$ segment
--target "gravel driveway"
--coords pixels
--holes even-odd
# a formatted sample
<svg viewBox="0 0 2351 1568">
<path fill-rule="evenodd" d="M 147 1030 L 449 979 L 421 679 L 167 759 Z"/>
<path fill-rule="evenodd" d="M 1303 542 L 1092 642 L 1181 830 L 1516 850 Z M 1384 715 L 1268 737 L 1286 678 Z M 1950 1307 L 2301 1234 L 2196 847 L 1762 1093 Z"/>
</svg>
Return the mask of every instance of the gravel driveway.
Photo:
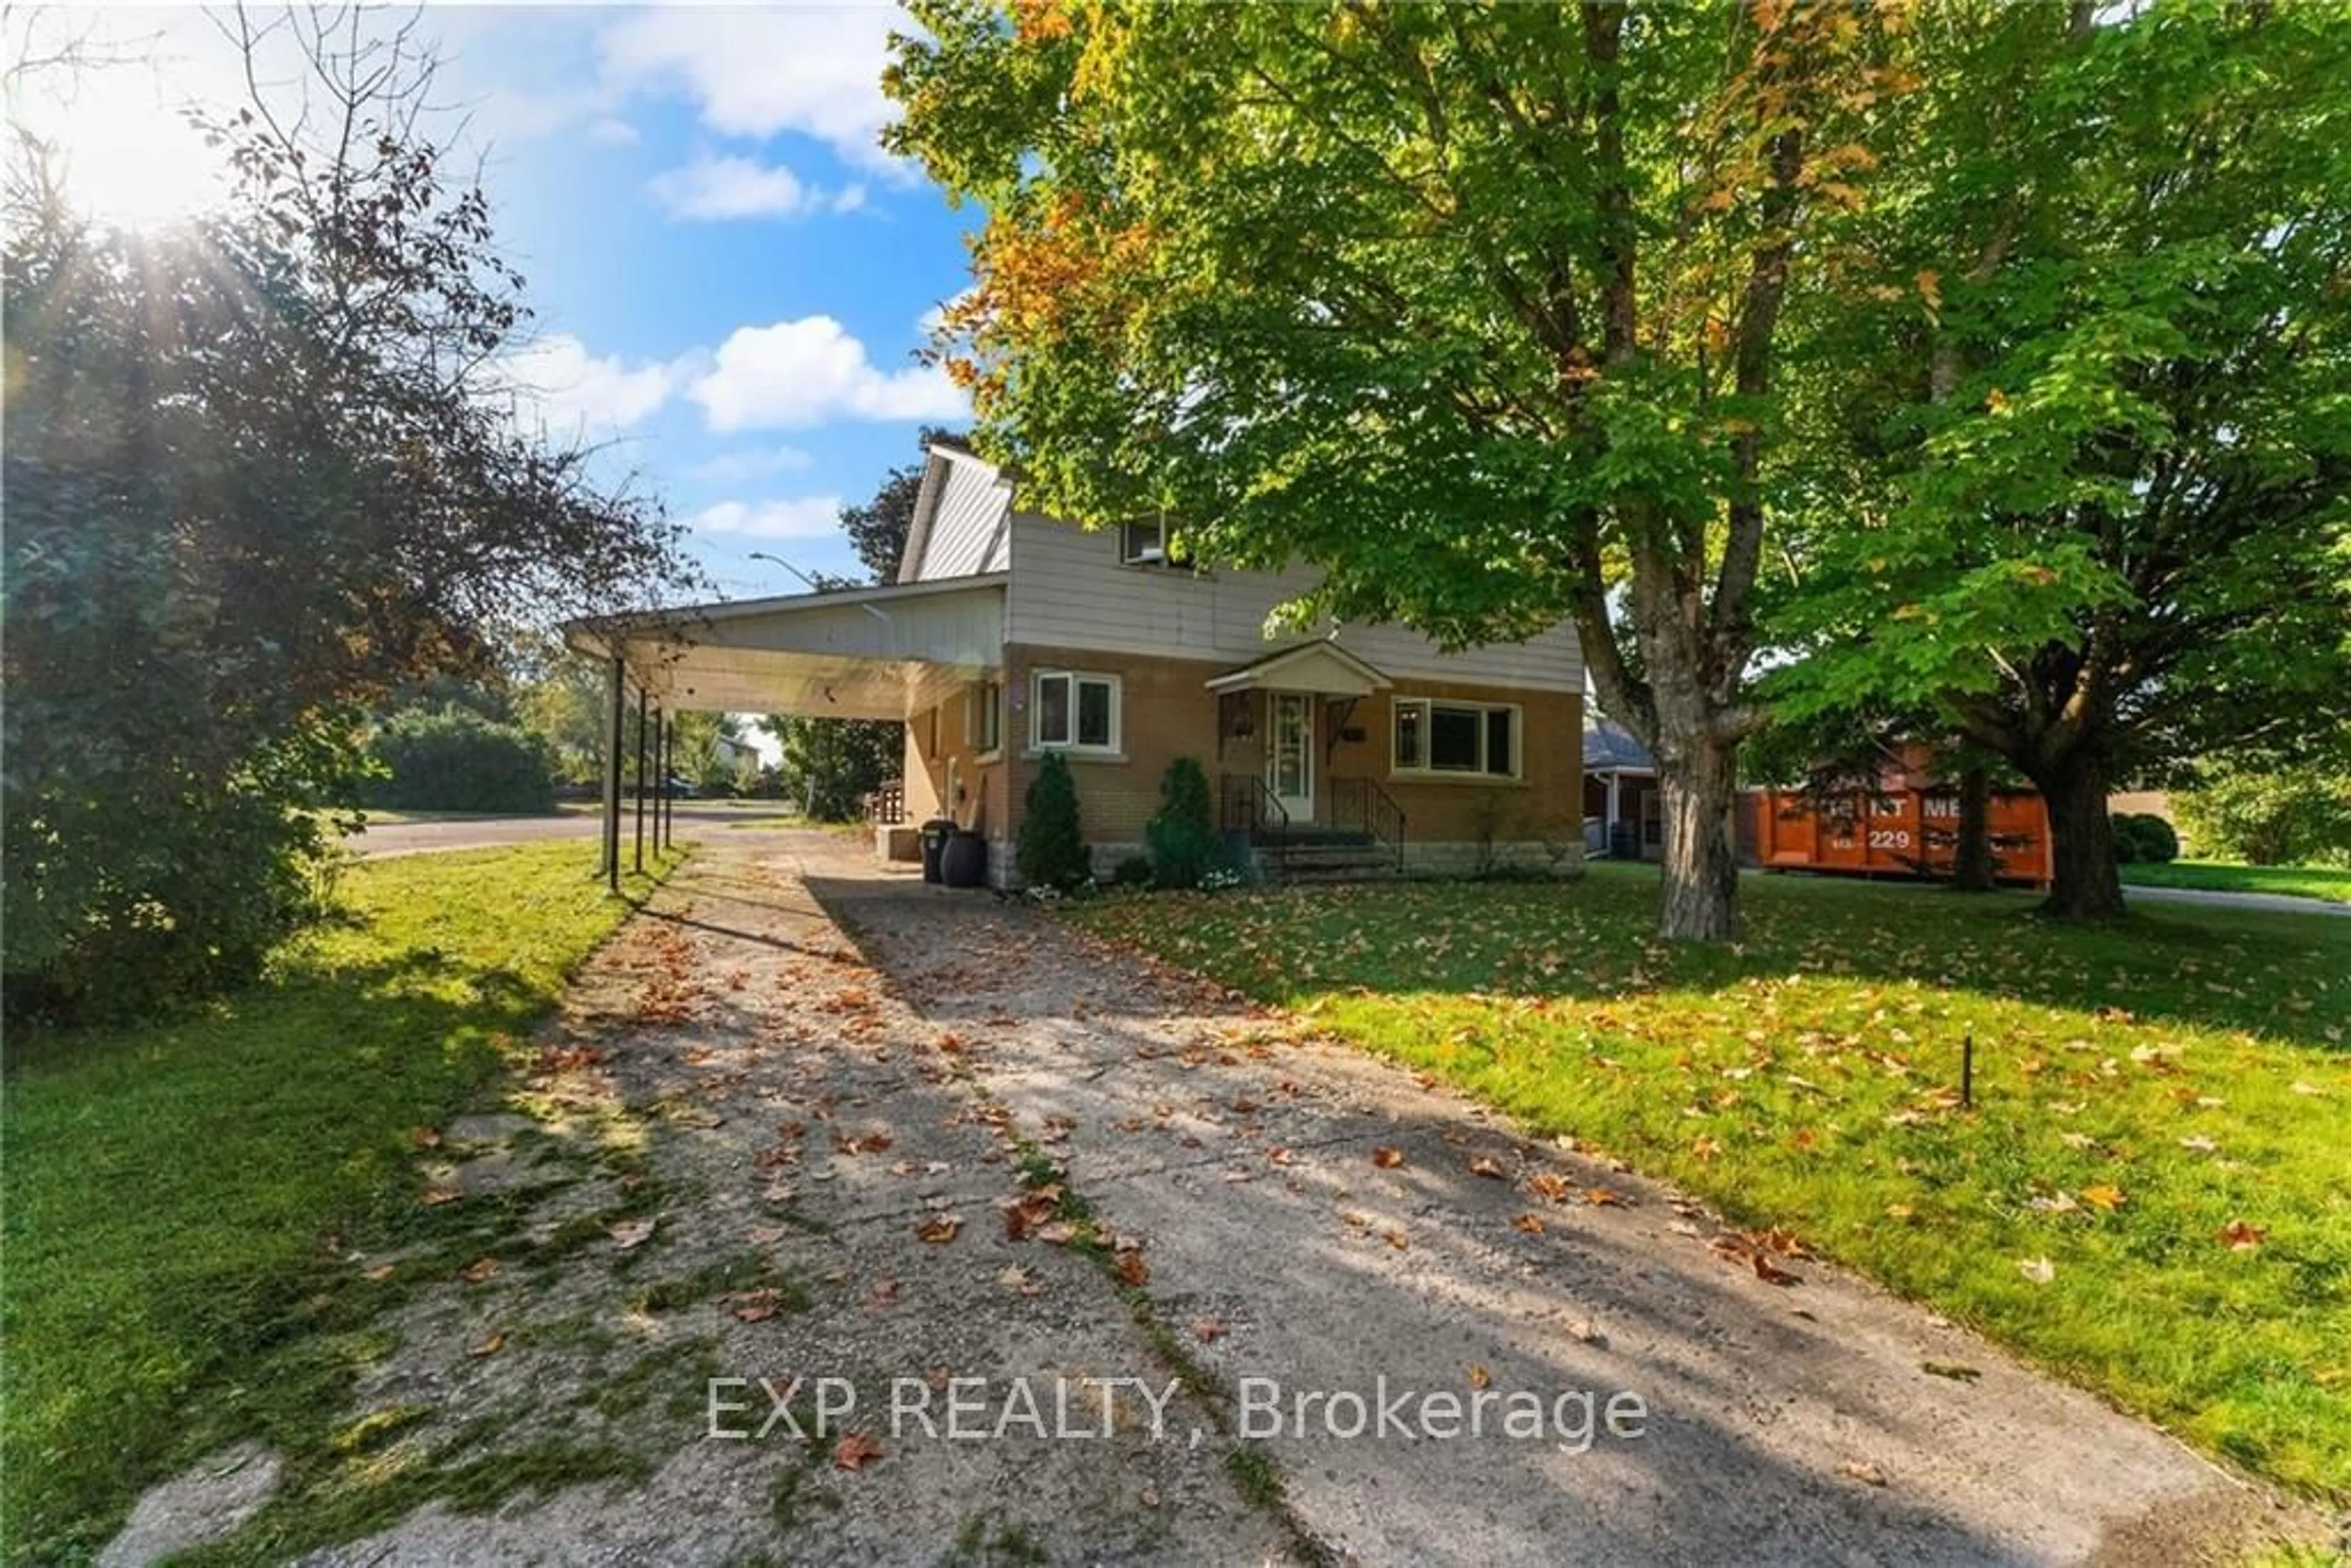
<svg viewBox="0 0 2351 1568">
<path fill-rule="evenodd" d="M 455 1204 L 504 1203 L 531 1241 L 491 1265 L 360 1257 L 351 1267 L 433 1270 L 396 1321 L 398 1349 L 360 1381 L 360 1412 L 400 1412 L 400 1437 L 368 1465 L 288 1484 L 330 1490 L 455 1453 L 474 1485 L 531 1456 L 596 1455 L 602 1479 L 552 1480 L 468 1511 L 434 1500 L 360 1540 L 291 1554 L 314 1563 L 1362 1562 L 1367 1563 L 2168 1563 L 2308 1520 L 2097 1400 L 2037 1375 L 1965 1332 L 1809 1259 L 1741 1256 L 1698 1205 L 1573 1151 L 1529 1142 L 1462 1100 L 1016 905 L 877 872 L 856 841 L 820 832 L 722 833 L 589 964 L 514 1105 L 445 1129 L 429 1176 Z M 245 1545 L 302 1538 L 270 1456 L 240 1455 L 152 1492 L 107 1560 L 140 1563 L 250 1518 Z"/>
</svg>

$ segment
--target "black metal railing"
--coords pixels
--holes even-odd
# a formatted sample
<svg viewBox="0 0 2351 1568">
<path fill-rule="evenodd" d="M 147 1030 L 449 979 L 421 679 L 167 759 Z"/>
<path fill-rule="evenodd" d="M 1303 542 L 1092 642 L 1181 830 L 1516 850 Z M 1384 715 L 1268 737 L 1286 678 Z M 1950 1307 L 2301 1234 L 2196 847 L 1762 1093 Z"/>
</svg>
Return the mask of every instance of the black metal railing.
<svg viewBox="0 0 2351 1568">
<path fill-rule="evenodd" d="M 1220 826 L 1224 833 L 1243 835 L 1251 845 L 1271 847 L 1277 866 L 1286 870 L 1290 840 L 1290 813 L 1259 774 L 1228 774 L 1220 777 Z"/>
<path fill-rule="evenodd" d="M 1390 794 L 1374 779 L 1367 778 L 1335 778 L 1330 783 L 1332 825 L 1335 828 L 1360 831 L 1383 849 L 1400 872 L 1405 863 L 1405 813 Z"/>
<path fill-rule="evenodd" d="M 904 796 L 903 780 L 888 780 L 865 796 L 864 803 L 868 821 L 874 825 L 895 826 L 904 822 Z"/>
</svg>

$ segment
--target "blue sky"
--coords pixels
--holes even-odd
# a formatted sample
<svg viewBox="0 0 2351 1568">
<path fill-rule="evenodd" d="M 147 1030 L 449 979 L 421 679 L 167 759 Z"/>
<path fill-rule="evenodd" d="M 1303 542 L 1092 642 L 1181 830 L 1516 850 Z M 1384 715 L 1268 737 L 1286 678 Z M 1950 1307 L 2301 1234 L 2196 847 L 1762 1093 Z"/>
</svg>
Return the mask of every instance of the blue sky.
<svg viewBox="0 0 2351 1568">
<path fill-rule="evenodd" d="M 924 318 L 967 281 L 962 231 L 976 220 L 875 141 L 890 110 L 877 85 L 890 30 L 910 26 L 894 5 L 722 7 L 434 6 L 416 24 L 444 57 L 436 97 L 452 106 L 441 127 L 483 155 L 502 246 L 526 274 L 537 339 L 504 366 L 526 418 L 603 444 L 613 473 L 628 470 L 694 528 L 695 549 L 726 596 L 799 590 L 786 573 L 747 554 L 772 550 L 807 570 L 860 570 L 832 519 L 840 501 L 867 497 L 890 466 L 914 460 L 917 427 L 968 418 L 963 396 L 911 356 L 924 340 Z M 109 13 L 114 52 L 131 56 L 23 110 L 51 131 L 98 210 L 136 216 L 189 200 L 202 151 L 178 144 L 164 106 L 237 92 L 236 51 L 201 12 Z M 265 41 L 272 92 L 292 99 L 297 73 L 287 37 Z"/>
</svg>

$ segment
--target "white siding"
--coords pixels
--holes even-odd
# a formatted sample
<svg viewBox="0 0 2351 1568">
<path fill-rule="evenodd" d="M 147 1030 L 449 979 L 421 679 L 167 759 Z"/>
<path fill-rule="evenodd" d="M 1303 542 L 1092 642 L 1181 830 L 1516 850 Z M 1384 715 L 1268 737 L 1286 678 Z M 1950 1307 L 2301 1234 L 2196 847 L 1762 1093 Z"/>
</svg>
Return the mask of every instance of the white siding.
<svg viewBox="0 0 2351 1568">
<path fill-rule="evenodd" d="M 967 576 L 1005 570 L 1008 548 L 1005 526 L 1008 509 L 1009 487 L 988 464 L 965 455 L 943 452 L 933 456 L 941 471 L 934 476 L 937 502 L 923 538 L 922 558 L 900 576 L 901 582 Z"/>
<path fill-rule="evenodd" d="M 1222 570 L 1196 573 L 1121 565 L 1115 530 L 1090 532 L 1033 514 L 1015 512 L 1010 518 L 1010 558 L 1005 634 L 1008 643 L 1059 648 L 1094 649 L 1241 663 L 1308 633 L 1265 636 L 1265 620 L 1275 606 L 1311 588 L 1317 574 L 1301 567 L 1276 575 Z M 1426 637 L 1395 625 L 1348 626 L 1338 633 L 1342 645 L 1393 677 L 1418 677 L 1581 693 L 1584 680 L 1580 648 L 1572 629 L 1564 623 L 1521 643 L 1488 645 L 1448 656 Z"/>
</svg>

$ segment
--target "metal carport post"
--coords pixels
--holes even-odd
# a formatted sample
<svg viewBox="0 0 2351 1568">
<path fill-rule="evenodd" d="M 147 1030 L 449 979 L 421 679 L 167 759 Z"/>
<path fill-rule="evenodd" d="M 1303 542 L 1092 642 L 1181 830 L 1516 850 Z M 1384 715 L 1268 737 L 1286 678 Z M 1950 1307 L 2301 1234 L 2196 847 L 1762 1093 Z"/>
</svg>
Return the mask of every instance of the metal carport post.
<svg viewBox="0 0 2351 1568">
<path fill-rule="evenodd" d="M 609 678 L 610 726 L 603 792 L 602 869 L 611 891 L 617 893 L 620 885 L 619 857 L 621 798 L 625 705 L 625 669 L 622 658 L 616 653 L 611 659 Z"/>
</svg>

